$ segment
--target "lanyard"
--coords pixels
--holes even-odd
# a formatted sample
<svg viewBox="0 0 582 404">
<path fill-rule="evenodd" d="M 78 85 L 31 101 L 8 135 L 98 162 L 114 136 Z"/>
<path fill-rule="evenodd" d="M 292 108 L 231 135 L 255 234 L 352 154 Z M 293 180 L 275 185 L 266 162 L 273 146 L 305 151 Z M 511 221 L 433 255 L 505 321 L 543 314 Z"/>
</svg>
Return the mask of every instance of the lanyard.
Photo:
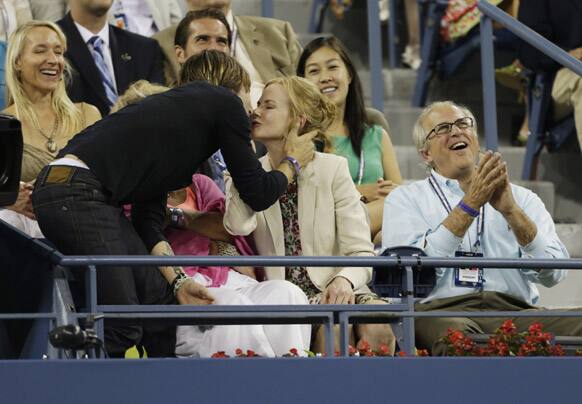
<svg viewBox="0 0 582 404">
<path fill-rule="evenodd" d="M 431 173 L 431 175 L 428 180 L 430 185 L 448 214 L 452 211 L 451 205 L 450 204 L 438 182 Z M 477 249 L 480 247 L 481 243 L 482 236 L 484 232 L 485 212 L 484 206 L 482 206 L 480 210 L 479 216 L 477 218 L 477 238 L 475 244 L 472 246 Z M 469 244 L 471 244 L 470 237 L 468 234 L 469 240 Z"/>
<path fill-rule="evenodd" d="M 364 151 L 362 150 L 361 149 L 360 158 L 358 174 L 358 177 L 356 182 L 358 186 L 361 185 L 364 173 L 365 165 Z"/>
</svg>

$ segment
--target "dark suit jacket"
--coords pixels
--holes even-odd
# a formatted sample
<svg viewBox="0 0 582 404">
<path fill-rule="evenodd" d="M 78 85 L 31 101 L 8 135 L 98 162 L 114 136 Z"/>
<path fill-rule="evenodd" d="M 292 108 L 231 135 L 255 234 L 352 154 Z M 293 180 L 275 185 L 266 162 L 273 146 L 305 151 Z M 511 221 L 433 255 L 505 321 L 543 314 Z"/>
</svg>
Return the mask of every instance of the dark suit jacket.
<svg viewBox="0 0 582 404">
<path fill-rule="evenodd" d="M 162 55 L 158 44 L 155 40 L 109 25 L 110 47 L 117 89 L 119 95 L 123 94 L 130 84 L 141 79 L 163 84 L 164 80 L 163 74 Z M 75 102 L 85 102 L 96 106 L 104 117 L 109 112 L 109 108 L 102 81 L 92 56 L 86 44 L 83 40 L 69 12 L 64 18 L 57 22 L 66 35 L 68 44 L 66 56 L 74 71 L 72 80 L 67 89 L 69 97 Z"/>
<path fill-rule="evenodd" d="M 582 0 L 527 0 L 520 3 L 518 19 L 525 24 L 563 49 L 568 51 L 582 46 Z M 520 47 L 519 58 L 525 66 L 533 70 L 551 72 L 558 70 L 560 65 L 531 46 L 526 44 Z"/>
</svg>

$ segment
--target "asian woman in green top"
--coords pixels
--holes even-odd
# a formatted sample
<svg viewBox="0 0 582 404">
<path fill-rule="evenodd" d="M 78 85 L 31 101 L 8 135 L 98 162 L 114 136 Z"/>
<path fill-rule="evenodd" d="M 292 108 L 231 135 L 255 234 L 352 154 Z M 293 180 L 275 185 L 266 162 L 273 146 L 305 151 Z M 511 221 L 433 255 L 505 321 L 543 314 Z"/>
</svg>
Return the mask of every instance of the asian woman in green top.
<svg viewBox="0 0 582 404">
<path fill-rule="evenodd" d="M 322 37 L 309 42 L 299 59 L 297 71 L 298 76 L 304 77 L 317 85 L 321 92 L 334 102 L 339 112 L 327 133 L 333 142 L 326 146 L 326 151 L 341 155 L 347 158 L 351 176 L 368 209 L 371 230 L 375 243 L 379 242 L 380 232 L 382 223 L 383 203 L 384 199 L 402 180 L 393 146 L 386 130 L 379 125 L 375 125 L 372 121 L 378 121 L 377 115 L 382 115 L 377 111 L 365 108 L 361 83 L 357 73 L 344 45 L 335 37 Z"/>
</svg>

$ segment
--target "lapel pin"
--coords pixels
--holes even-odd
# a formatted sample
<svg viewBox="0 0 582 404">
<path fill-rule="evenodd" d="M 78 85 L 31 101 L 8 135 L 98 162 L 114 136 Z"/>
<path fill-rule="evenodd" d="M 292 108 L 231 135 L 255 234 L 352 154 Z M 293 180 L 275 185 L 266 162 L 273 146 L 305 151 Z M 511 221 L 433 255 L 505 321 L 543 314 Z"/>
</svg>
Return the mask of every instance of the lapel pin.
<svg viewBox="0 0 582 404">
<path fill-rule="evenodd" d="M 129 62 L 128 61 L 132 60 L 132 58 L 128 53 L 124 53 L 121 55 L 121 59 L 125 62 Z"/>
</svg>

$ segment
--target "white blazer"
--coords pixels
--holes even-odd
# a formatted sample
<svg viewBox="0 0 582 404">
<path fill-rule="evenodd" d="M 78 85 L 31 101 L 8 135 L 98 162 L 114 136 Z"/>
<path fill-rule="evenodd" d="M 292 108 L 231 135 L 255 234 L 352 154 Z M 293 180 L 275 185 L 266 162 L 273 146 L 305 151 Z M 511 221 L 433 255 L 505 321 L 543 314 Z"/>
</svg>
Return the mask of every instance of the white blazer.
<svg viewBox="0 0 582 404">
<path fill-rule="evenodd" d="M 360 196 L 350 176 L 346 159 L 332 154 L 316 153 L 315 158 L 301 172 L 298 178 L 298 215 L 301 243 L 303 256 L 374 256 L 373 245 L 370 238 L 370 228 L 366 209 L 360 201 Z M 234 235 L 253 235 L 259 255 L 284 256 L 285 250 L 281 209 L 278 201 L 263 212 L 255 212 L 242 201 L 234 185 L 231 177 L 226 175 L 227 198 L 224 225 L 228 232 Z M 372 269 L 368 267 L 348 267 L 344 268 L 322 267 L 308 267 L 307 271 L 311 280 L 318 289 L 322 290 L 337 276 L 345 277 L 353 284 L 355 293 L 366 293 L 370 291 L 366 285 L 371 279 Z M 266 267 L 267 279 L 285 279 L 284 267 Z M 264 156 L 260 160 L 264 169 L 268 171 L 272 170 L 268 157 Z"/>
</svg>

